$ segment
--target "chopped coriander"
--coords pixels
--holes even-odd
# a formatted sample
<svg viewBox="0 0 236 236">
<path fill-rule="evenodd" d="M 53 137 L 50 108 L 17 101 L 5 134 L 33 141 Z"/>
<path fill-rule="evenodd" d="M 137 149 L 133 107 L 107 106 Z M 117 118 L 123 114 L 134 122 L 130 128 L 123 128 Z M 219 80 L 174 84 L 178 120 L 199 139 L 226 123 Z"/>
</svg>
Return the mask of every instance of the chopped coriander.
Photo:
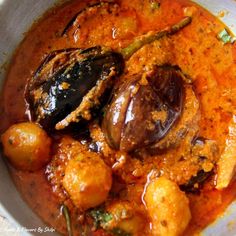
<svg viewBox="0 0 236 236">
<path fill-rule="evenodd" d="M 100 227 L 101 225 L 106 223 L 112 220 L 113 219 L 112 214 L 110 214 L 106 212 L 102 209 L 97 209 L 90 211 L 90 213 L 91 216 L 94 220 L 94 224 L 96 228 Z"/>
<path fill-rule="evenodd" d="M 111 219 L 112 221 L 112 215 L 108 213 L 106 213 L 103 215 L 103 219 L 104 223 L 106 223 L 110 221 Z"/>
<path fill-rule="evenodd" d="M 218 35 L 218 39 L 219 39 L 225 44 L 230 43 L 234 43 L 236 41 L 236 37 L 232 37 L 227 29 L 223 29 Z"/>
<path fill-rule="evenodd" d="M 95 209 L 90 211 L 90 215 L 94 220 L 94 226 L 96 229 L 101 228 L 103 228 L 109 233 L 114 236 L 132 236 L 132 234 L 128 233 L 121 229 L 117 227 L 112 228 L 114 229 L 108 229 L 103 227 L 105 226 L 104 225 L 112 220 L 113 220 L 113 218 L 112 214 L 109 213 L 104 211 L 105 210 L 101 208 L 99 209 Z"/>
</svg>

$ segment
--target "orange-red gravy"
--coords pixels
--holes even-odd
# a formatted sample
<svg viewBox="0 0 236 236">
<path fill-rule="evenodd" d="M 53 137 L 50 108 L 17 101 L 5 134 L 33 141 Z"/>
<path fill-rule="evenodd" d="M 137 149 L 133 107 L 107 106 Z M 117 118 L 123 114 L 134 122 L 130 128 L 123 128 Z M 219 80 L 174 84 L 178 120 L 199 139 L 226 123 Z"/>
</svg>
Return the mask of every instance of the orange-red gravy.
<svg viewBox="0 0 236 236">
<path fill-rule="evenodd" d="M 33 26 L 27 34 L 13 56 L 4 86 L 2 97 L 2 109 L 0 129 L 3 133 L 11 124 L 27 120 L 25 112 L 24 89 L 26 82 L 33 74 L 46 54 L 54 50 L 65 48 L 76 47 L 86 48 L 96 45 L 105 45 L 115 50 L 128 45 L 134 37 L 152 30 L 159 30 L 178 21 L 183 18 L 186 6 L 193 14 L 193 23 L 178 34 L 167 40 L 166 50 L 163 54 L 165 48 L 156 53 L 161 53 L 156 61 L 160 63 L 168 62 L 179 65 L 186 74 L 190 75 L 194 82 L 195 89 L 201 104 L 200 135 L 217 140 L 221 151 L 223 150 L 229 122 L 232 116 L 231 108 L 236 106 L 236 45 L 229 44 L 225 45 L 217 39 L 216 35 L 223 29 L 224 25 L 202 8 L 186 0 L 166 0 L 160 1 L 161 5 L 160 11 L 150 14 L 147 9 L 148 0 L 118 1 L 121 6 L 125 9 L 122 13 L 116 26 L 112 27 L 114 19 L 110 16 L 103 19 L 96 20 L 92 18 L 83 22 L 84 26 L 75 42 L 73 37 L 60 37 L 65 26 L 76 13 L 87 5 L 89 1 L 72 0 L 62 6 L 56 7 L 48 12 L 37 22 Z M 44 170 L 34 173 L 27 173 L 10 168 L 14 181 L 23 197 L 35 212 L 46 222 L 54 227 L 59 231 L 65 233 L 66 229 L 65 221 L 61 214 L 58 200 L 46 178 Z M 189 195 L 192 215 L 192 219 L 186 233 L 188 235 L 198 232 L 214 220 L 236 196 L 236 183 L 232 183 L 229 188 L 221 192 L 205 186 L 201 195 Z M 133 56 L 127 64 L 128 70 L 139 71 L 143 64 L 151 64 L 152 53 L 143 60 L 139 58 L 145 53 L 150 53 L 151 45 L 140 50 L 137 54 Z M 131 29 L 126 32 L 122 30 L 122 21 L 123 17 L 132 22 Z"/>
</svg>

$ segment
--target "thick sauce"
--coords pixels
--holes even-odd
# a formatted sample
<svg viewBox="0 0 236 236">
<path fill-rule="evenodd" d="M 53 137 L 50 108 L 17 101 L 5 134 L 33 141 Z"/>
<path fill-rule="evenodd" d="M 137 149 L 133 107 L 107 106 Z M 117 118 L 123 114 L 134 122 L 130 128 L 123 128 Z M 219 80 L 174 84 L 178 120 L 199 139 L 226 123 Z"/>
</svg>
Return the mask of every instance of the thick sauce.
<svg viewBox="0 0 236 236">
<path fill-rule="evenodd" d="M 99 13 L 81 20 L 81 26 L 74 35 L 69 32 L 66 36 L 61 34 L 66 25 L 74 15 L 87 5 L 89 1 L 72 1 L 49 11 L 32 27 L 19 47 L 16 51 L 11 63 L 5 83 L 2 98 L 1 133 L 12 124 L 27 120 L 24 96 L 24 90 L 26 82 L 33 74 L 46 54 L 54 50 L 75 47 L 85 48 L 97 45 L 103 45 L 117 50 L 128 45 L 134 37 L 152 30 L 160 30 L 179 21 L 186 14 L 192 14 L 193 20 L 191 24 L 174 36 L 158 41 L 144 47 L 132 56 L 126 65 L 126 73 L 135 73 L 154 64 L 163 64 L 167 63 L 179 66 L 183 72 L 191 77 L 200 105 L 201 114 L 199 123 L 200 129 L 199 135 L 216 141 L 219 148 L 219 154 L 223 151 L 228 131 L 228 125 L 233 116 L 233 112 L 236 106 L 236 44 L 223 44 L 216 36 L 225 26 L 205 10 L 187 0 L 161 0 L 159 9 L 151 9 L 149 0 L 117 1 L 122 9 L 117 15 L 110 13 Z M 66 225 L 60 209 L 63 200 L 57 188 L 50 185 L 45 174 L 45 170 L 33 173 L 23 172 L 10 168 L 14 181 L 23 197 L 34 211 L 46 222 L 54 227 L 60 232 L 66 233 Z M 149 158 L 142 164 L 136 159 L 131 159 L 115 174 L 127 184 L 125 199 L 136 202 L 145 211 L 141 198 L 148 173 L 154 168 L 162 168 L 168 177 L 174 179 L 183 171 L 187 172 L 185 164 L 171 168 L 177 163 L 176 156 L 182 151 L 177 149 L 164 154 Z M 192 235 L 200 231 L 217 217 L 236 196 L 236 183 L 231 184 L 226 190 L 220 191 L 214 189 L 214 179 L 210 179 L 204 186 L 200 194 L 188 194 L 192 216 L 192 219 L 184 235 Z M 91 126 L 91 132 L 95 140 L 100 140 L 99 130 Z M 74 229 L 80 221 L 76 215 L 73 219 Z M 57 152 L 57 138 L 55 138 L 55 154 L 61 156 Z M 111 151 L 104 146 L 104 153 Z"/>
</svg>

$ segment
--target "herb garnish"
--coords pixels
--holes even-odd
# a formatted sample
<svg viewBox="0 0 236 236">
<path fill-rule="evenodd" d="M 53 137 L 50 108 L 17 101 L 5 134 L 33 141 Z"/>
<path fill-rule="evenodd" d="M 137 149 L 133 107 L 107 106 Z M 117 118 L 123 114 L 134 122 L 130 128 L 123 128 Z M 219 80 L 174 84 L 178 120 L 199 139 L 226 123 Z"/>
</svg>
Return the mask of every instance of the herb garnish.
<svg viewBox="0 0 236 236">
<path fill-rule="evenodd" d="M 112 220 L 113 218 L 112 214 L 109 213 L 104 211 L 105 210 L 101 208 L 99 209 L 95 209 L 89 212 L 90 216 L 94 219 L 94 227 L 97 229 L 101 227 L 102 228 L 104 228 L 104 225 Z M 121 229 L 117 227 L 116 227 L 112 229 L 105 229 L 107 232 L 115 236 L 130 236 L 133 234 L 128 233 Z"/>
<path fill-rule="evenodd" d="M 234 43 L 236 41 L 236 37 L 232 37 L 230 34 L 230 33 L 227 29 L 223 29 L 218 35 L 218 39 L 219 39 L 225 44 L 230 43 Z"/>
<path fill-rule="evenodd" d="M 97 228 L 101 226 L 101 225 L 106 223 L 112 220 L 113 218 L 111 213 L 110 215 L 107 211 L 106 213 L 103 209 L 95 209 L 91 211 L 90 210 L 90 214 L 93 219 L 94 219 L 94 224 L 95 228 Z"/>
</svg>

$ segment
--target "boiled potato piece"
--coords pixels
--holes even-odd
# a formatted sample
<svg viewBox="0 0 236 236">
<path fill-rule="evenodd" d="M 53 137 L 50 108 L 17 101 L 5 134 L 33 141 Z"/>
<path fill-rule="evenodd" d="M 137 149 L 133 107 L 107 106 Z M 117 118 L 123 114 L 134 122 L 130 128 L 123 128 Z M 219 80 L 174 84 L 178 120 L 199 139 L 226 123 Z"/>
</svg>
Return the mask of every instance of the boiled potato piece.
<svg viewBox="0 0 236 236">
<path fill-rule="evenodd" d="M 20 123 L 11 126 L 1 137 L 4 153 L 6 156 L 15 167 L 21 170 L 34 171 L 40 169 L 49 162 L 50 159 L 51 139 L 43 129 L 34 123 L 28 122 Z"/>
<path fill-rule="evenodd" d="M 111 188 L 112 182 L 112 174 L 111 170 L 104 162 L 102 158 L 99 154 L 90 152 L 87 152 L 78 154 L 75 158 L 69 161 L 65 171 L 65 175 L 63 179 L 63 185 L 66 190 L 70 196 L 73 202 L 76 206 L 82 210 L 85 210 L 99 205 L 105 201 Z"/>
<path fill-rule="evenodd" d="M 179 188 L 177 184 L 169 180 L 164 177 L 161 177 L 152 181 L 148 184 L 144 198 L 146 205 L 148 211 L 151 218 L 153 229 L 153 235 L 158 236 L 178 236 L 182 234 L 186 228 L 191 218 L 191 215 L 189 207 L 189 201 L 185 194 Z"/>
<path fill-rule="evenodd" d="M 111 232 L 115 229 L 119 229 L 128 234 L 135 235 L 140 235 L 143 230 L 145 226 L 145 220 L 142 214 L 136 209 L 132 206 L 130 202 L 126 201 L 114 201 L 116 202 L 112 202 L 109 206 L 107 206 L 106 210 L 111 216 L 112 214 L 112 220 L 111 220 L 101 226 L 109 232 Z"/>
</svg>

